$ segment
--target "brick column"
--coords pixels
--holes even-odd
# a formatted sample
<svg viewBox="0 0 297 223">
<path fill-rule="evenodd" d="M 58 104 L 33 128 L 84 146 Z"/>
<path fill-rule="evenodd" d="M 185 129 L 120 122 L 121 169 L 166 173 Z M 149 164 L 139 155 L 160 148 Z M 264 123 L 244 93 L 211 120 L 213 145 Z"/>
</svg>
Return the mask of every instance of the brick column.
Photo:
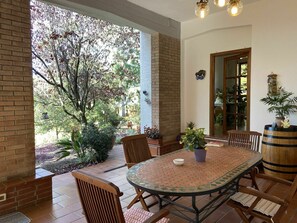
<svg viewBox="0 0 297 223">
<path fill-rule="evenodd" d="M 30 34 L 30 13 L 29 0 L 5 0 L 0 3 L 0 71 L 0 182 L 5 181 L 11 178 L 19 176 L 28 176 L 35 174 L 35 160 L 34 137 L 34 125 L 33 102 L 31 53 Z"/>
<path fill-rule="evenodd" d="M 52 173 L 41 169 L 35 170 L 35 154 L 34 131 L 34 113 L 32 67 L 31 50 L 30 9 L 29 0 L 1 0 L 0 3 L 0 194 L 6 194 L 6 200 L 0 203 L 0 215 L 18 210 L 22 208 L 36 204 L 42 201 L 52 199 Z"/>
<path fill-rule="evenodd" d="M 164 142 L 175 140 L 176 136 L 180 133 L 181 118 L 180 117 L 181 110 L 180 95 L 180 40 L 161 34 L 156 34 L 152 36 L 152 119 L 153 125 L 159 126 Z"/>
</svg>

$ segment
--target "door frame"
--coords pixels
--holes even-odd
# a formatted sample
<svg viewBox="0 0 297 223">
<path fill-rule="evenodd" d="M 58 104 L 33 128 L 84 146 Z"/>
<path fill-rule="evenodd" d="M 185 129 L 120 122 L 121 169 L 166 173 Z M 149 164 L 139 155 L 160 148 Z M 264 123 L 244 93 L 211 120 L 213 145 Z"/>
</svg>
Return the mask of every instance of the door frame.
<svg viewBox="0 0 297 223">
<path fill-rule="evenodd" d="M 223 56 L 230 56 L 238 54 L 243 54 L 243 53 L 248 55 L 247 66 L 248 64 L 247 79 L 247 87 L 248 91 L 247 96 L 247 130 L 250 130 L 250 87 L 251 59 L 251 48 L 243 48 L 245 49 L 240 49 L 228 51 L 221 52 L 210 54 L 210 89 L 209 96 L 210 94 L 209 101 L 209 134 L 210 136 L 214 136 L 214 108 L 215 94 L 214 90 L 215 84 L 215 61 L 216 57 Z"/>
</svg>

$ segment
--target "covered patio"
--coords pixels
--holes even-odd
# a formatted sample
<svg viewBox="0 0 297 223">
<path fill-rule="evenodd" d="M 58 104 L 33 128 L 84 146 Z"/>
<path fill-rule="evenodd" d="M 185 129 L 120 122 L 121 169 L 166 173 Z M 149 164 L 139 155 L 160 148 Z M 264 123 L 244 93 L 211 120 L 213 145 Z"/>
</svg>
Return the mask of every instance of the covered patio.
<svg viewBox="0 0 297 223">
<path fill-rule="evenodd" d="M 49 201 L 43 202 L 33 207 L 29 207 L 21 210 L 25 215 L 32 219 L 32 223 L 46 222 L 57 223 L 59 222 L 64 223 L 84 223 L 86 222 L 79 199 L 74 177 L 69 173 L 64 174 L 53 177 L 53 199 Z M 135 190 L 126 180 L 127 167 L 121 167 L 125 162 L 125 161 L 122 145 L 116 145 L 110 153 L 110 157 L 106 162 L 90 167 L 84 168 L 89 172 L 99 177 L 112 182 L 117 185 L 124 194 L 121 198 L 121 203 L 124 211 L 135 195 Z M 208 217 L 204 222 L 211 223 L 215 222 L 220 223 L 241 222 L 241 221 L 237 213 L 231 208 L 225 204 L 224 204 Z M 297 196 L 295 196 L 294 200 L 288 210 L 288 214 L 282 219 L 282 223 L 295 223 L 297 220 L 297 214 L 296 210 L 297 204 Z M 188 222 L 171 214 L 168 217 L 170 218 L 170 222 L 179 223 Z M 211 198 L 207 195 L 198 198 L 199 205 L 202 205 Z M 191 199 L 189 198 L 182 198 L 179 202 L 190 205 Z M 149 209 L 153 212 L 158 211 L 158 204 Z M 141 204 L 137 202 L 136 206 L 141 208 Z M 166 207 L 169 211 L 173 207 Z M 248 182 L 243 179 L 243 184 Z M 257 220 L 253 222 L 263 222 Z"/>
<path fill-rule="evenodd" d="M 134 4 L 129 1 L 116 0 L 110 1 L 78 1 L 74 0 L 64 1 L 46 0 L 51 3 L 93 16 L 108 19 L 120 24 L 131 25 L 142 30 L 143 46 L 146 50 L 142 57 L 146 58 L 143 65 L 142 75 L 152 77 L 142 89 L 147 88 L 151 97 L 151 105 L 145 104 L 144 97 L 140 102 L 150 110 L 150 118 L 145 121 L 151 125 L 158 125 L 166 143 L 170 144 L 185 127 L 187 122 L 193 121 L 206 129 L 206 134 L 210 132 L 210 118 L 213 114 L 210 104 L 212 94 L 210 90 L 210 54 L 237 49 L 251 48 L 250 95 L 250 119 L 249 129 L 262 132 L 265 125 L 273 120 L 273 114 L 267 115 L 265 106 L 259 100 L 267 94 L 267 75 L 273 72 L 279 73 L 281 84 L 296 94 L 296 69 L 297 33 L 295 27 L 297 2 L 288 0 L 282 1 L 286 7 L 284 11 L 279 9 L 279 0 L 259 0 L 247 5 L 241 17 L 231 18 L 221 12 L 210 15 L 208 20 L 203 21 L 194 19 L 178 21 Z M 0 216 L 13 211 L 21 211 L 35 222 L 85 222 L 74 181 L 70 173 L 57 176 L 35 169 L 34 111 L 30 28 L 30 0 L 5 0 L 0 2 L 0 160 L 0 194 L 5 194 L 5 201 L 0 202 Z M 121 200 L 124 210 L 134 195 L 134 189 L 126 180 L 127 167 L 117 168 L 125 163 L 121 147 L 114 147 L 108 161 L 85 169 L 115 183 L 125 193 Z M 233 209 L 224 204 L 205 220 L 205 222 L 241 222 Z M 281 223 L 290 223 L 297 222 L 297 198 L 296 195 Z M 200 70 L 207 70 L 204 80 L 196 80 L 195 73 Z M 171 222 L 184 222 L 170 214 Z M 291 124 L 296 124 L 297 120 L 296 115 L 290 118 Z M 201 203 L 210 197 L 202 196 Z M 189 203 L 186 197 L 182 202 Z M 156 206 L 151 211 L 157 211 Z M 286 192 L 280 188 L 279 192 Z"/>
</svg>

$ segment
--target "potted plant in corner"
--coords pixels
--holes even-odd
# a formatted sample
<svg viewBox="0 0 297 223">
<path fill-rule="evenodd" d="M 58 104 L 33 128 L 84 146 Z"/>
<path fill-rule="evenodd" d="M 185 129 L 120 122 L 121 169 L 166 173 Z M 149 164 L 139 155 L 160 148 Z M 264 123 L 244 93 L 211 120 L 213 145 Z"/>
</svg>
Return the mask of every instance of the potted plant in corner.
<svg viewBox="0 0 297 223">
<path fill-rule="evenodd" d="M 144 134 L 145 134 L 147 138 L 148 144 L 162 145 L 162 137 L 159 130 L 157 126 L 150 127 L 144 126 Z"/>
<path fill-rule="evenodd" d="M 265 97 L 259 100 L 270 107 L 268 107 L 268 112 L 274 112 L 276 116 L 275 124 L 273 126 L 274 128 L 276 123 L 277 127 L 282 127 L 282 123 L 288 115 L 297 111 L 297 97 L 292 97 L 293 93 L 285 91 L 284 89 L 280 87 L 278 93 L 273 95 L 268 93 L 266 97 Z"/>
<path fill-rule="evenodd" d="M 205 148 L 206 143 L 205 139 L 204 128 L 188 128 L 190 127 L 186 128 L 185 132 L 181 137 L 180 144 L 183 144 L 184 148 L 195 153 L 195 158 L 197 162 L 204 162 L 206 157 L 206 146 Z"/>
</svg>

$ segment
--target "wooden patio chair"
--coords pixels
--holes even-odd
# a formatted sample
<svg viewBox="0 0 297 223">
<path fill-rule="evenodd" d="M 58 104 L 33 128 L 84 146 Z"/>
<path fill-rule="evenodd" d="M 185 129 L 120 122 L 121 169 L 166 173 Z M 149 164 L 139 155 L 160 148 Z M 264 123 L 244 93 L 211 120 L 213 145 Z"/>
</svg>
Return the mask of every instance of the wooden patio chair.
<svg viewBox="0 0 297 223">
<path fill-rule="evenodd" d="M 150 152 L 146 137 L 144 134 L 138 134 L 140 135 L 127 136 L 121 139 L 122 142 L 127 166 L 129 168 L 136 164 L 150 159 L 153 158 Z M 144 196 L 143 197 L 144 192 L 137 188 L 135 188 L 136 192 L 136 196 L 130 203 L 127 207 L 128 209 L 132 207 L 136 202 L 141 202 L 141 204 L 144 210 L 149 211 L 149 208 L 154 205 L 157 204 L 157 199 L 155 202 L 148 204 L 144 200 L 152 195 L 151 194 Z"/>
<path fill-rule="evenodd" d="M 254 131 L 245 131 L 233 130 L 229 130 L 228 133 L 228 145 L 250 149 L 254 151 L 255 151 L 259 152 L 259 148 L 260 138 L 262 135 L 261 133 Z"/>
<path fill-rule="evenodd" d="M 247 223 L 251 222 L 254 218 L 258 218 L 266 222 L 273 223 L 279 223 L 281 218 L 283 217 L 286 212 L 289 205 L 297 191 L 297 175 L 293 182 L 278 178 L 262 174 L 257 174 L 255 178 L 262 178 L 269 183 L 265 190 L 261 191 L 253 188 L 240 187 L 238 192 L 230 197 L 230 198 L 227 202 L 228 205 L 234 208 L 243 221 L 243 222 Z M 281 198 L 268 193 L 276 184 L 286 185 L 288 188 L 285 198 Z"/>
<path fill-rule="evenodd" d="M 233 146 L 240 147 L 248 149 L 259 152 L 260 136 L 261 138 L 262 134 L 258 132 L 254 131 L 247 131 L 233 130 L 229 130 L 228 133 L 228 145 Z M 260 171 L 257 167 L 251 171 L 247 174 L 244 175 L 243 178 L 248 179 L 252 181 L 252 186 L 258 189 L 258 187 L 254 178 L 254 174 Z"/>
<path fill-rule="evenodd" d="M 146 222 L 144 223 L 152 222 L 165 223 L 169 221 L 169 218 L 163 218 L 169 214 L 169 210 L 163 209 L 155 214 L 146 211 L 142 209 L 134 208 L 129 209 L 123 213 L 120 201 L 120 198 L 123 194 L 116 185 L 112 183 L 99 178 L 82 171 L 83 170 L 77 170 L 72 172 L 72 175 L 75 177 L 81 202 L 86 219 L 88 223 L 121 223 L 128 222 L 135 223 Z"/>
</svg>

